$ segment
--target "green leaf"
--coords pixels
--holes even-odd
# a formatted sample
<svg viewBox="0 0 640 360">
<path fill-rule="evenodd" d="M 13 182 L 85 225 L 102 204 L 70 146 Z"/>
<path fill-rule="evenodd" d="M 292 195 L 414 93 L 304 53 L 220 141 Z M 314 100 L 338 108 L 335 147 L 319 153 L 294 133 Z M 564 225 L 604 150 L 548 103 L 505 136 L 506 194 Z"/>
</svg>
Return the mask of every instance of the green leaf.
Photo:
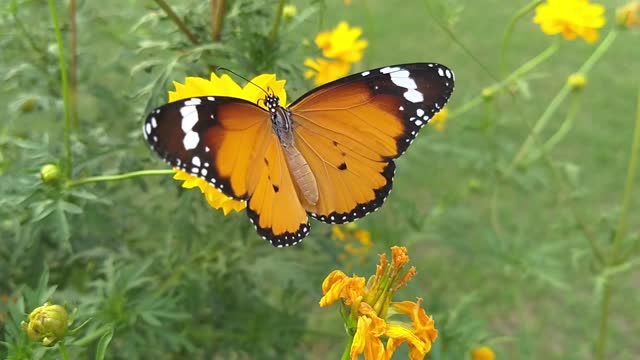
<svg viewBox="0 0 640 360">
<path fill-rule="evenodd" d="M 114 331 L 113 327 L 109 327 L 105 333 L 103 334 L 98 343 L 96 353 L 95 359 L 98 360 L 103 360 L 105 356 L 107 348 L 109 344 L 112 339 Z"/>
</svg>

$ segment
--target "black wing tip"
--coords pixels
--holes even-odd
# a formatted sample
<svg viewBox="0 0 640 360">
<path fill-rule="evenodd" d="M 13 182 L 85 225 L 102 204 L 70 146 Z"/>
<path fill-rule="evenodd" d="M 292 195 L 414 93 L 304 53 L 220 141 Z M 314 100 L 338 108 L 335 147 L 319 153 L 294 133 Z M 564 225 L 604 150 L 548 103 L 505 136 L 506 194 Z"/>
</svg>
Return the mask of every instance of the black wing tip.
<svg viewBox="0 0 640 360">
<path fill-rule="evenodd" d="M 304 238 L 309 234 L 310 226 L 309 222 L 302 223 L 296 232 L 287 232 L 277 235 L 269 228 L 262 228 L 257 225 L 259 220 L 259 215 L 248 206 L 246 207 L 247 214 L 251 222 L 259 235 L 265 240 L 275 247 L 280 248 L 293 246 L 301 243 Z"/>
<path fill-rule="evenodd" d="M 378 210 L 384 203 L 392 190 L 393 180 L 395 173 L 395 164 L 393 161 L 389 161 L 382 173 L 387 181 L 386 184 L 379 188 L 374 190 L 375 196 L 372 200 L 366 203 L 360 204 L 350 211 L 345 213 L 341 213 L 333 212 L 327 215 L 321 215 L 310 212 L 307 213 L 315 219 L 328 224 L 342 224 L 352 222 Z"/>
</svg>

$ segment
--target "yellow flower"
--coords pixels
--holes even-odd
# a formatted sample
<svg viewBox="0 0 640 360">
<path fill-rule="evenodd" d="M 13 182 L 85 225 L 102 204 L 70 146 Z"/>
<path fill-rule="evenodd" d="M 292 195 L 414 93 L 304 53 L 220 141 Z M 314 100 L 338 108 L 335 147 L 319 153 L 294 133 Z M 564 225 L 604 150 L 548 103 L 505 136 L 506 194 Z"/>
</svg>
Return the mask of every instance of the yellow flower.
<svg viewBox="0 0 640 360">
<path fill-rule="evenodd" d="M 291 18 L 296 16 L 297 14 L 297 7 L 294 5 L 285 5 L 283 8 L 283 14 L 282 12 L 283 17 L 287 18 Z"/>
<path fill-rule="evenodd" d="M 605 11 L 605 7 L 598 4 L 592 4 L 587 0 L 547 0 L 547 2 L 536 7 L 536 14 L 534 18 L 534 22 L 540 25 L 543 32 L 549 35 L 554 35 L 560 33 L 568 40 L 574 39 L 578 36 L 582 37 L 587 43 L 594 43 L 599 38 L 598 29 L 602 28 L 605 23 L 605 19 L 603 15 Z"/>
<path fill-rule="evenodd" d="M 251 80 L 256 85 L 250 84 L 241 87 L 225 74 L 220 77 L 213 73 L 210 79 L 195 77 L 186 77 L 184 84 L 174 82 L 175 91 L 169 91 L 169 103 L 193 97 L 208 96 L 226 96 L 240 98 L 257 104 L 259 99 L 264 98 L 264 92 L 259 87 L 270 90 L 281 99 L 282 104 L 286 104 L 286 94 L 284 87 L 286 80 L 276 80 L 275 74 L 265 74 L 257 76 Z M 229 198 L 207 182 L 178 169 L 174 168 L 176 172 L 174 179 L 183 181 L 182 188 L 191 188 L 198 187 L 204 195 L 209 205 L 216 209 L 222 209 L 226 216 L 232 210 L 238 212 L 246 207 L 246 203 Z M 258 104 L 266 109 L 263 100 Z"/>
<path fill-rule="evenodd" d="M 429 122 L 433 126 L 435 126 L 435 129 L 440 132 L 444 131 L 446 127 L 446 123 L 448 116 L 448 109 L 446 106 L 438 112 Z"/>
<path fill-rule="evenodd" d="M 424 347 L 417 346 L 413 343 L 409 343 L 410 353 L 410 358 L 422 358 L 430 351 L 432 343 L 437 339 L 438 334 L 432 317 L 428 316 L 422 306 L 422 299 L 419 298 L 416 302 L 407 301 L 390 303 L 391 305 L 396 312 L 407 315 L 412 320 L 412 331 L 415 336 L 420 339 Z"/>
<path fill-rule="evenodd" d="M 640 26 L 640 1 L 633 0 L 629 2 L 625 5 L 617 10 L 617 21 L 619 25 L 623 27 L 630 28 L 634 26 Z"/>
<path fill-rule="evenodd" d="M 315 43 L 323 52 L 324 57 L 331 59 L 335 59 L 343 62 L 352 63 L 359 61 L 362 57 L 363 50 L 368 46 L 368 42 L 365 40 L 358 39 L 362 33 L 361 27 L 350 27 L 346 21 L 341 21 L 336 28 L 330 31 L 321 32 L 316 36 Z"/>
<path fill-rule="evenodd" d="M 410 360 L 422 360 L 429 351 L 438 334 L 432 318 L 421 308 L 422 299 L 415 301 L 391 302 L 392 295 L 415 274 L 414 266 L 405 272 L 404 267 L 410 261 L 405 248 L 393 246 L 390 264 L 385 254 L 380 255 L 380 263 L 377 267 L 375 275 L 371 277 L 365 287 L 364 278 L 355 276 L 349 277 L 339 270 L 335 270 L 327 276 L 322 285 L 323 296 L 319 306 L 326 306 L 342 299 L 343 315 L 346 327 L 353 338 L 350 350 L 350 359 L 357 360 L 360 354 L 364 354 L 364 359 L 391 359 L 396 348 L 406 342 L 409 347 Z M 411 324 L 387 319 L 387 310 L 391 304 L 390 316 L 404 315 L 411 319 Z M 386 348 L 381 338 L 387 337 Z"/>
<path fill-rule="evenodd" d="M 350 223 L 345 225 L 333 225 L 332 230 L 331 239 L 338 242 L 338 246 L 342 247 L 342 252 L 338 254 L 338 258 L 342 261 L 347 268 L 351 268 L 353 259 L 358 259 L 361 264 L 365 263 L 369 252 L 372 246 L 370 233 L 366 230 L 360 229 L 356 223 Z"/>
<path fill-rule="evenodd" d="M 494 360 L 495 358 L 495 354 L 492 350 L 492 349 L 487 346 L 482 346 L 480 347 L 474 348 L 471 352 L 471 356 L 472 360 Z"/>
<path fill-rule="evenodd" d="M 306 79 L 315 77 L 314 82 L 316 86 L 322 85 L 345 76 L 347 75 L 350 69 L 350 63 L 339 61 L 330 61 L 320 58 L 313 59 L 311 58 L 305 58 L 304 65 L 310 68 L 310 70 L 306 70 L 304 75 Z"/>
</svg>

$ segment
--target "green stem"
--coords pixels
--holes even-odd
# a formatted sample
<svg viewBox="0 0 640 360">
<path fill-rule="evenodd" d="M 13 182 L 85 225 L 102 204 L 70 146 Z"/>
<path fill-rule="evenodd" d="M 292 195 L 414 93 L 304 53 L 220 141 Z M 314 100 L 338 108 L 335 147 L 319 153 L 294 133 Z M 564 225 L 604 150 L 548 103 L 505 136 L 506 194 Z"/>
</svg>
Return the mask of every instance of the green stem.
<svg viewBox="0 0 640 360">
<path fill-rule="evenodd" d="M 608 339 L 608 328 L 609 310 L 612 292 L 612 287 L 608 280 L 604 280 L 608 282 L 604 285 L 603 296 L 601 304 L 601 318 L 598 337 L 596 345 L 596 360 L 604 360 L 606 357 L 606 351 Z"/>
<path fill-rule="evenodd" d="M 211 16 L 211 33 L 212 41 L 216 42 L 220 40 L 223 22 L 224 18 L 225 2 L 224 0 L 210 0 Z"/>
<path fill-rule="evenodd" d="M 431 1 L 427 0 L 424 3 L 427 9 L 427 12 L 435 24 L 444 32 L 462 49 L 464 53 L 468 56 L 479 66 L 495 81 L 498 79 L 487 66 L 482 63 L 456 35 L 448 26 L 444 24 L 441 20 L 444 16 L 439 16 L 430 6 Z"/>
<path fill-rule="evenodd" d="M 574 92 L 575 94 L 572 101 L 570 106 L 569 111 L 565 120 L 561 125 L 559 129 L 538 149 L 534 150 L 531 155 L 527 159 L 526 164 L 527 164 L 536 160 L 542 156 L 549 153 L 568 133 L 573 126 L 574 120 L 576 116 L 579 109 L 580 102 L 580 98 L 578 94 Z"/>
<path fill-rule="evenodd" d="M 172 9 L 164 0 L 154 0 L 155 2 L 167 15 L 178 27 L 189 39 L 194 45 L 198 45 L 199 41 L 195 35 L 191 32 L 185 24 Z"/>
<path fill-rule="evenodd" d="M 512 72 L 511 74 L 501 81 L 487 88 L 489 91 L 494 93 L 500 90 L 509 84 L 514 80 L 526 74 L 531 71 L 555 53 L 559 47 L 557 42 L 555 42 L 542 52 Z M 459 109 L 450 112 L 449 117 L 451 118 L 462 115 L 483 102 L 484 99 L 482 94 L 479 94 L 471 100 L 466 103 Z"/>
<path fill-rule="evenodd" d="M 572 89 L 570 83 L 566 82 L 550 103 L 536 123 L 525 141 L 514 158 L 509 169 L 512 169 L 525 158 L 538 135 L 542 132 L 553 115 L 558 109 Z M 582 65 L 576 73 L 586 75 L 596 63 L 609 48 L 617 36 L 617 31 L 613 28 L 592 54 Z"/>
<path fill-rule="evenodd" d="M 270 40 L 273 45 L 277 39 L 278 33 L 279 33 L 280 25 L 283 14 L 283 9 L 286 3 L 286 0 L 279 0 L 279 3 L 276 12 L 276 16 L 274 22 L 273 27 L 270 34 Z"/>
<path fill-rule="evenodd" d="M 524 16 L 528 14 L 531 10 L 540 4 L 544 0 L 533 0 L 528 4 L 523 7 L 514 14 L 511 19 L 505 30 L 502 43 L 501 50 L 501 58 L 500 69 L 501 73 L 504 73 L 506 66 L 506 51 L 510 41 L 512 33 L 516 23 Z"/>
<path fill-rule="evenodd" d="M 78 124 L 78 114 L 77 91 L 77 62 L 78 58 L 77 45 L 77 7 L 76 0 L 69 0 L 69 16 L 70 48 L 70 62 L 69 81 L 71 117 L 71 123 L 74 128 L 77 128 Z"/>
<path fill-rule="evenodd" d="M 161 170 L 144 170 L 115 175 L 111 175 L 88 177 L 83 178 L 75 180 L 71 180 L 66 183 L 67 188 L 73 187 L 90 183 L 115 181 L 124 180 L 136 177 L 146 176 L 165 175 L 171 175 L 175 173 L 175 170 L 166 169 Z"/>
<path fill-rule="evenodd" d="M 638 164 L 640 160 L 640 90 L 639 88 L 637 103 L 637 111 L 635 125 L 628 166 L 627 175 L 623 197 L 621 214 L 609 255 L 608 264 L 610 266 L 618 262 L 621 248 L 628 229 L 628 218 L 631 206 L 635 180 Z M 599 332 L 596 345 L 596 360 L 605 360 L 608 338 L 608 324 L 611 300 L 613 293 L 613 287 L 610 279 L 605 279 L 606 283 L 603 292 L 603 296 L 601 306 L 601 316 Z"/>
<path fill-rule="evenodd" d="M 628 230 L 629 220 L 629 215 L 632 203 L 635 182 L 635 178 L 637 174 L 638 163 L 640 160 L 640 90 L 638 96 L 637 112 L 634 133 L 631 147 L 624 192 L 623 197 L 621 214 L 615 234 L 610 255 L 613 262 L 617 261 L 623 242 Z"/>
<path fill-rule="evenodd" d="M 58 348 L 59 348 L 62 360 L 69 360 L 70 358 L 63 341 L 58 343 Z"/>
<path fill-rule="evenodd" d="M 341 360 L 348 360 L 350 359 L 350 355 L 351 349 L 353 342 L 354 338 L 351 336 L 350 335 L 349 339 L 348 343 L 347 343 L 345 348 L 341 357 Z"/>
<path fill-rule="evenodd" d="M 58 19 L 57 11 L 54 0 L 50 0 L 48 1 L 55 33 L 58 49 L 60 72 L 63 96 L 64 110 L 64 128 L 65 170 L 67 178 L 71 178 L 72 170 L 71 145 L 70 137 L 71 127 L 70 105 L 69 96 L 69 89 L 68 78 L 64 53 L 64 47 Z"/>
</svg>

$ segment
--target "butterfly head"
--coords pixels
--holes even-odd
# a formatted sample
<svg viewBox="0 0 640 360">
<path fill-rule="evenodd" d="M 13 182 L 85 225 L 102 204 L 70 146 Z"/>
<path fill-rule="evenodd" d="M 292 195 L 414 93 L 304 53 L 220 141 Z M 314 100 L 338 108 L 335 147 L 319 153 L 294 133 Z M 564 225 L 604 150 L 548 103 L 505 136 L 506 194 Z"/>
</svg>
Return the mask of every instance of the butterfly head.
<svg viewBox="0 0 640 360">
<path fill-rule="evenodd" d="M 263 103 L 267 106 L 268 110 L 271 114 L 275 113 L 277 109 L 280 105 L 279 102 L 279 98 L 275 95 L 270 94 L 272 95 L 267 95 Z"/>
</svg>

